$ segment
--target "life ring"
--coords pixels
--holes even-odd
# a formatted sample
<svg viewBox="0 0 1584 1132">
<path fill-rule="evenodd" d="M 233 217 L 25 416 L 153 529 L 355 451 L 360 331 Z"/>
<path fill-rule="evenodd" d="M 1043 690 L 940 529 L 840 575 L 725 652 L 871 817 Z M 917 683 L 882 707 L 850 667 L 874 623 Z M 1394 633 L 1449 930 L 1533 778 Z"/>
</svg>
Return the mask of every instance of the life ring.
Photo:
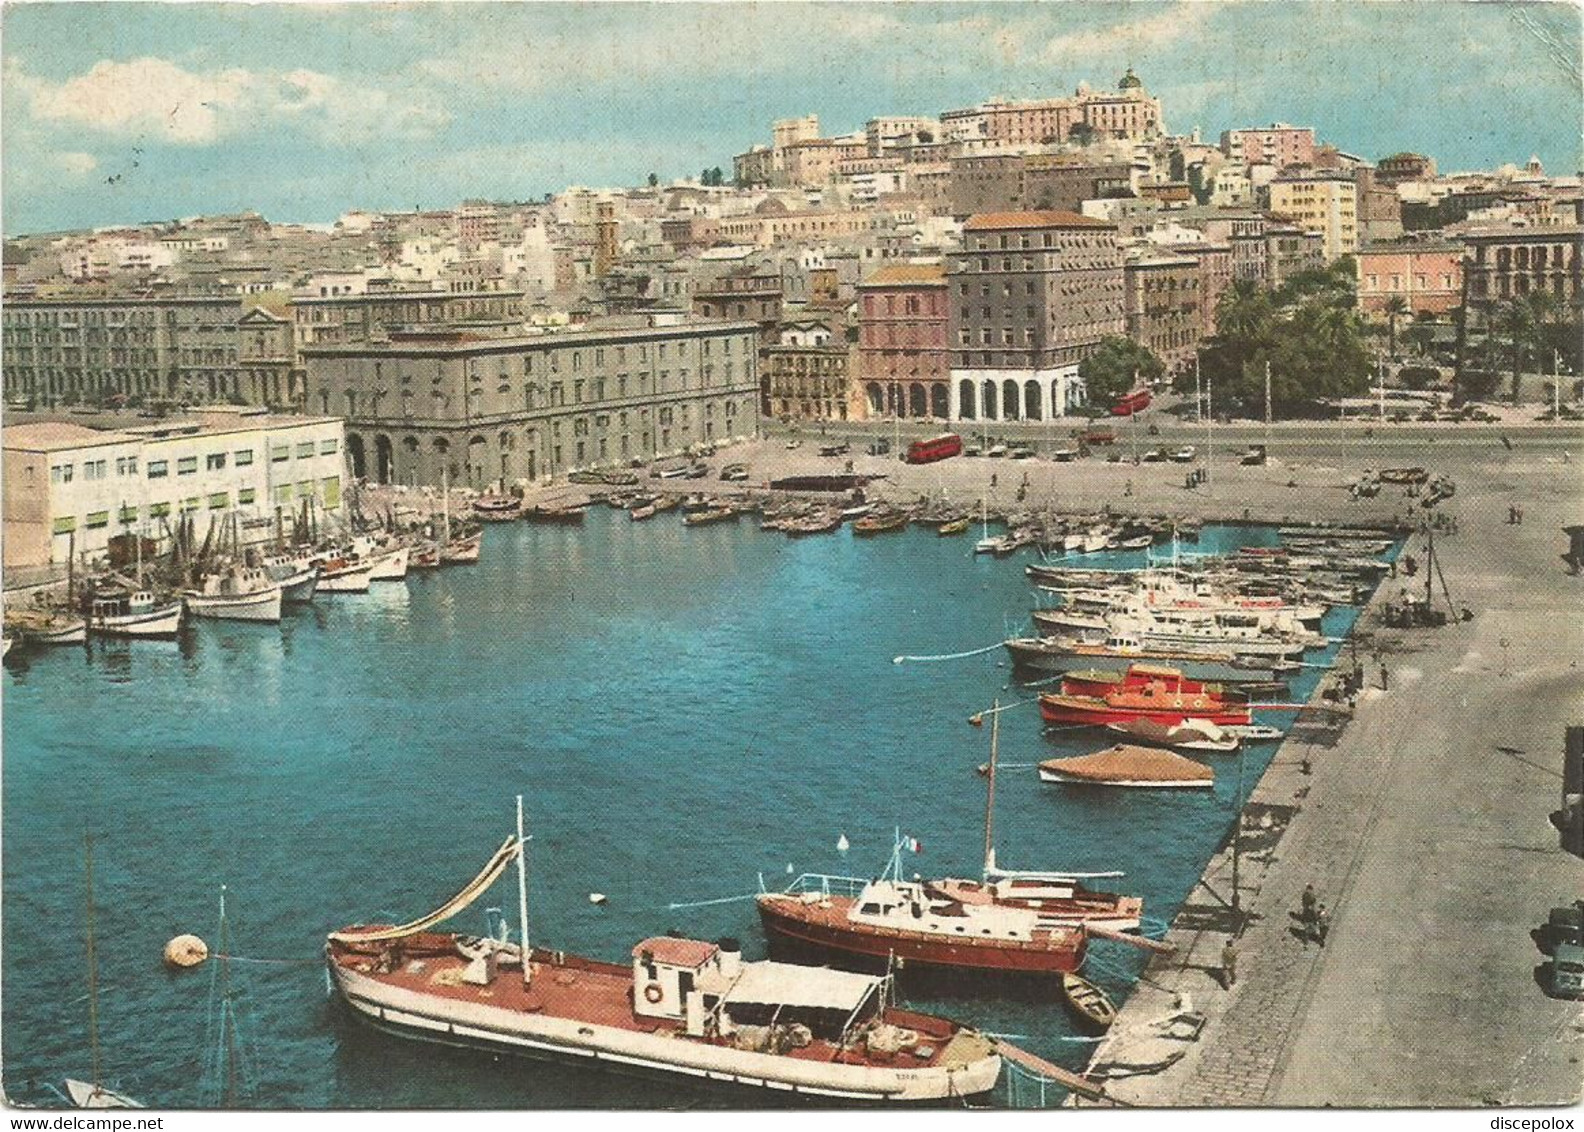
<svg viewBox="0 0 1584 1132">
<path fill-rule="evenodd" d="M 663 999 L 663 991 L 661 987 L 658 983 L 650 983 L 644 989 L 644 996 L 647 1001 L 652 1004 L 658 1004 Z"/>
</svg>

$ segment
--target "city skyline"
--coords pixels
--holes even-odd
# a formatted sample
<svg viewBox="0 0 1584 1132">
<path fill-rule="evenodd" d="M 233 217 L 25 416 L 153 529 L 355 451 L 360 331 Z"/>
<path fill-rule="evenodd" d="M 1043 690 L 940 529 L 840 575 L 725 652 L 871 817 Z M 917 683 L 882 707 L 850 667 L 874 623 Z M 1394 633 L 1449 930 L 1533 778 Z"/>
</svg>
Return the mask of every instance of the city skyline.
<svg viewBox="0 0 1584 1132">
<path fill-rule="evenodd" d="M 532 199 L 570 184 L 635 185 L 653 170 L 662 180 L 695 175 L 764 139 L 770 119 L 816 112 L 828 134 L 854 129 L 878 114 L 933 114 L 994 96 L 1045 97 L 1113 84 L 1129 65 L 1162 100 L 1168 129 L 1213 138 L 1225 129 L 1283 120 L 1313 126 L 1320 138 L 1373 160 L 1404 149 L 1430 154 L 1446 171 L 1524 161 L 1535 153 L 1553 174 L 1578 170 L 1579 38 L 1574 10 L 1562 4 L 1449 4 L 1327 4 L 1325 43 L 1300 43 L 1313 26 L 1317 6 L 1196 3 L 1021 5 L 418 4 L 318 6 L 23 4 L 5 12 L 4 229 L 9 235 L 253 209 L 282 221 L 328 222 L 344 211 L 449 206 L 465 198 Z"/>
</svg>

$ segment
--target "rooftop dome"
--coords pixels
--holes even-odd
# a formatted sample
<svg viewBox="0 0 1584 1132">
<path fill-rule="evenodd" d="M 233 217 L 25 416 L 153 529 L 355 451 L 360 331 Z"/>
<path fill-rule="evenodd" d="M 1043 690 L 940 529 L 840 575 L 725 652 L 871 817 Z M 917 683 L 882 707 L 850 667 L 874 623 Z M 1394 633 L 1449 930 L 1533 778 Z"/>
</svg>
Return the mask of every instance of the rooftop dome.
<svg viewBox="0 0 1584 1132">
<path fill-rule="evenodd" d="M 1133 69 L 1129 66 L 1125 74 L 1119 82 L 1118 89 L 1123 91 L 1135 89 L 1142 89 L 1143 85 L 1141 81 L 1136 75 Z"/>
</svg>

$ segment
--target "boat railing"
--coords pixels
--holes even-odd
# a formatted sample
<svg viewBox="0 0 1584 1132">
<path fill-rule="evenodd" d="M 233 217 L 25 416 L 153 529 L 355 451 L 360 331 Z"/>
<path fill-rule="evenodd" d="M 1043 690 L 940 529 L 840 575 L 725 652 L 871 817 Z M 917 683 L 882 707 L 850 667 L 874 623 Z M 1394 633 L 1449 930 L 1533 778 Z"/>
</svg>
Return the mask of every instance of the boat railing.
<svg viewBox="0 0 1584 1132">
<path fill-rule="evenodd" d="M 834 895 L 856 898 L 871 881 L 868 879 L 827 874 L 805 873 L 795 878 L 784 890 L 789 895 L 817 894 L 827 897 Z"/>
</svg>

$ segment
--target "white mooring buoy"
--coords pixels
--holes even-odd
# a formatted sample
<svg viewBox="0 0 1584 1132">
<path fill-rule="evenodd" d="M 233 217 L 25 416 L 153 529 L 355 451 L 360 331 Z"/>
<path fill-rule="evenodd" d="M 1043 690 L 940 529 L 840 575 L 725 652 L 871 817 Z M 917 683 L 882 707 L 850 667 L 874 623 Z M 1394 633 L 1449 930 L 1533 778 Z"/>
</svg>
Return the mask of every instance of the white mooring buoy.
<svg viewBox="0 0 1584 1132">
<path fill-rule="evenodd" d="M 163 959 L 166 964 L 174 968 L 185 969 L 195 967 L 203 963 L 209 957 L 209 950 L 206 943 L 196 935 L 182 933 L 168 941 L 164 948 Z"/>
</svg>

